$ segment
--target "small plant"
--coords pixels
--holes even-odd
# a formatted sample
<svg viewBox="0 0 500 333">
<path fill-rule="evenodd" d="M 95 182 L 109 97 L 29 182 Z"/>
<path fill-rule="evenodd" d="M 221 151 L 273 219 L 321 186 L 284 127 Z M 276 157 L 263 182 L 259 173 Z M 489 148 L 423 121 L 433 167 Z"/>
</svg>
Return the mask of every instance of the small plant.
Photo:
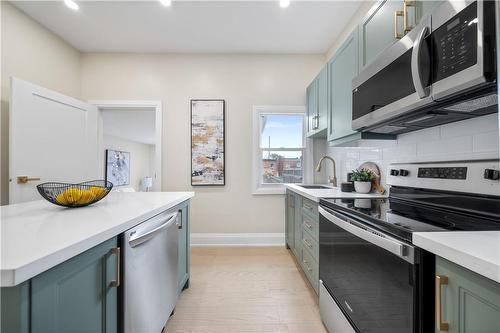
<svg viewBox="0 0 500 333">
<path fill-rule="evenodd" d="M 363 169 L 359 170 L 353 170 L 352 173 L 351 180 L 357 182 L 371 182 L 375 177 L 374 175 L 370 170 L 366 169 Z"/>
</svg>

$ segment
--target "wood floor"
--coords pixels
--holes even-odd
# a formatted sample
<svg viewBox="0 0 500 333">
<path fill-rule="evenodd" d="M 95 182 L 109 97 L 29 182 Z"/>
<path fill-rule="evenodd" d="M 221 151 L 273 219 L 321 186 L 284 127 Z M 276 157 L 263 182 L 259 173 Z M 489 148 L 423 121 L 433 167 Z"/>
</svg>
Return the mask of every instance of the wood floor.
<svg viewBox="0 0 500 333">
<path fill-rule="evenodd" d="M 297 267 L 293 258 L 284 247 L 251 247 L 225 248 L 193 248 L 191 255 L 191 273 L 190 288 L 182 293 L 174 314 L 168 322 L 166 333 L 240 333 L 244 332 L 275 333 L 327 333 L 320 319 L 316 296 Z"/>
</svg>

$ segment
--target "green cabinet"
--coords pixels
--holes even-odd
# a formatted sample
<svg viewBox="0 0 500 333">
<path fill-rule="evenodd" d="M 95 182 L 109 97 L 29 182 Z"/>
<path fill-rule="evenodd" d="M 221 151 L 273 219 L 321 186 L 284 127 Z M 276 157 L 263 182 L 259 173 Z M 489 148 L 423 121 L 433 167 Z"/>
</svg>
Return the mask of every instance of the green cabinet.
<svg viewBox="0 0 500 333">
<path fill-rule="evenodd" d="M 324 137 L 327 126 L 328 96 L 328 69 L 325 65 L 317 76 L 306 89 L 307 105 L 307 137 Z"/>
<path fill-rule="evenodd" d="M 436 310 L 436 333 L 440 332 L 459 333 L 485 333 L 500 332 L 500 284 L 437 256 L 436 261 L 436 304 L 438 308 Z M 439 326 L 441 320 L 441 329 Z"/>
<path fill-rule="evenodd" d="M 319 281 L 318 274 L 319 276 L 319 222 L 318 203 L 310 200 L 290 190 L 287 190 L 285 205 L 286 210 L 285 219 L 286 241 L 287 246 L 292 252 L 295 258 L 315 292 L 318 293 Z"/>
<path fill-rule="evenodd" d="M 31 333 L 107 332 L 105 333 L 117 332 L 117 287 L 112 285 L 112 281 L 120 280 L 116 269 L 118 257 L 112 250 L 118 246 L 117 238 L 113 238 L 63 263 L 37 276 L 31 280 Z"/>
<path fill-rule="evenodd" d="M 2 322 L 1 331 L 12 333 L 44 333 L 99 332 L 112 333 L 118 331 L 118 313 L 117 286 L 112 282 L 120 279 L 117 270 L 119 257 L 117 249 L 118 241 L 115 237 L 17 286 L 2 289 Z"/>
<path fill-rule="evenodd" d="M 186 201 L 177 208 L 180 214 L 179 221 L 180 222 L 179 229 L 179 279 L 178 277 L 179 285 L 179 294 L 184 289 L 189 287 L 190 250 L 189 227 L 190 227 L 189 222 L 189 206 Z"/>
<path fill-rule="evenodd" d="M 358 73 L 359 68 L 358 63 L 358 29 L 355 29 L 335 54 L 328 64 L 330 85 L 329 83 L 330 95 L 328 125 L 327 135 L 328 141 L 340 140 L 346 138 L 351 135 L 359 134 L 352 129 L 352 80 Z"/>
<path fill-rule="evenodd" d="M 359 45 L 360 50 L 359 57 L 360 68 L 364 67 L 377 57 L 382 52 L 407 33 L 418 24 L 420 20 L 438 6 L 443 1 L 430 1 L 398 0 L 393 1 L 389 0 L 383 0 L 376 3 L 362 20 L 359 26 L 359 34 L 360 32 Z"/>
</svg>

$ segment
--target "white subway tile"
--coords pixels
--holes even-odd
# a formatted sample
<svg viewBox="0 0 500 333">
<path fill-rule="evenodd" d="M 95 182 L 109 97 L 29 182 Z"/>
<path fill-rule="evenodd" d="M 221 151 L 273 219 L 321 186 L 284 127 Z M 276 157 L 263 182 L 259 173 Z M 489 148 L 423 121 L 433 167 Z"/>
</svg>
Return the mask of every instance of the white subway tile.
<svg viewBox="0 0 500 333">
<path fill-rule="evenodd" d="M 427 142 L 423 142 L 417 143 L 417 156 L 441 155 L 444 160 L 446 155 L 451 155 L 455 154 L 472 152 L 472 136 L 465 136 L 443 140 Z"/>
<path fill-rule="evenodd" d="M 377 148 L 378 149 L 366 149 L 360 150 L 359 155 L 359 159 L 361 162 L 378 160 L 382 159 L 382 150 Z"/>
<path fill-rule="evenodd" d="M 383 148 L 383 159 L 390 162 L 397 161 L 401 161 L 413 159 L 417 156 L 417 144 L 404 144 L 395 147 L 387 148 Z"/>
<path fill-rule="evenodd" d="M 470 135 L 494 131 L 498 131 L 498 113 L 488 115 L 448 124 L 441 126 L 441 138 L 449 138 Z"/>
<path fill-rule="evenodd" d="M 398 138 L 398 145 L 401 144 L 415 143 L 425 141 L 436 141 L 440 139 L 440 127 L 433 127 L 417 131 L 399 135 Z"/>
<path fill-rule="evenodd" d="M 493 131 L 491 132 L 477 134 L 473 136 L 473 152 L 499 152 L 499 131 Z"/>
</svg>

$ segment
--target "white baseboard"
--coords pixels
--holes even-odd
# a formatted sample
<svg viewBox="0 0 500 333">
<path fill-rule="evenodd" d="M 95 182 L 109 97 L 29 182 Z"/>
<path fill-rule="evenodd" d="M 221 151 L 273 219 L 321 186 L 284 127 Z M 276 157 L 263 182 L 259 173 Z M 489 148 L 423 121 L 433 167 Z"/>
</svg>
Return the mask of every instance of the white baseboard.
<svg viewBox="0 0 500 333">
<path fill-rule="evenodd" d="M 190 236 L 191 246 L 199 247 L 206 246 L 279 246 L 285 246 L 285 237 L 284 233 L 244 233 L 232 234 L 226 233 L 222 234 L 210 233 L 192 233 Z"/>
</svg>

